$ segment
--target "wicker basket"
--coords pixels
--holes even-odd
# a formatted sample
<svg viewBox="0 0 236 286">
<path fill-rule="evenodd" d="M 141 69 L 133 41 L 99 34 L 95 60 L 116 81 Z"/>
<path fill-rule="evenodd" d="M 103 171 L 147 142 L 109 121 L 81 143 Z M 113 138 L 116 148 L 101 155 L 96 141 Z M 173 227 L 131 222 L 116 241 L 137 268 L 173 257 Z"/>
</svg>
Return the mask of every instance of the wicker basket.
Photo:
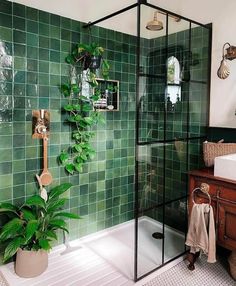
<svg viewBox="0 0 236 286">
<path fill-rule="evenodd" d="M 203 154 L 205 165 L 208 167 L 210 167 L 214 165 L 214 161 L 215 157 L 229 154 L 236 153 L 236 143 L 224 143 L 222 142 L 223 140 L 220 141 L 216 143 L 212 142 L 203 142 Z"/>
</svg>

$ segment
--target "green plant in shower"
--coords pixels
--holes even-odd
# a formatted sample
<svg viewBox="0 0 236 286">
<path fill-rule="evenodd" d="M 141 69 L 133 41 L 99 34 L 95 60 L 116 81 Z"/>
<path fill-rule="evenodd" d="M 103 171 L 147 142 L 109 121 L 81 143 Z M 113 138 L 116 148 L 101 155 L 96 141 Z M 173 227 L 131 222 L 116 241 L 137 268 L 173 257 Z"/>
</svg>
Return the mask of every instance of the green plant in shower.
<svg viewBox="0 0 236 286">
<path fill-rule="evenodd" d="M 97 75 L 100 71 L 100 76 L 106 81 L 109 77 L 109 71 L 110 67 L 108 61 L 103 58 L 104 49 L 96 43 L 86 44 L 79 43 L 75 46 L 70 54 L 65 59 L 70 66 L 70 71 L 69 81 L 61 86 L 61 90 L 64 96 L 68 100 L 67 104 L 63 106 L 63 110 L 68 113 L 67 122 L 71 127 L 72 133 L 72 144 L 66 149 L 62 151 L 59 157 L 59 162 L 64 166 L 68 173 L 72 174 L 75 172 L 82 172 L 83 164 L 89 160 L 94 158 L 95 154 L 95 150 L 92 146 L 91 141 L 95 134 L 93 131 L 94 126 L 105 121 L 103 117 L 96 107 L 94 103 L 101 98 L 102 91 L 97 81 Z"/>
<path fill-rule="evenodd" d="M 5 248 L 3 260 L 5 262 L 15 255 L 19 248 L 26 250 L 31 250 L 36 251 L 42 249 L 47 251 L 51 249 L 51 244 L 53 240 L 57 240 L 57 230 L 59 229 L 68 232 L 66 220 L 67 218 L 74 219 L 81 219 L 78 215 L 61 210 L 64 206 L 68 199 L 60 197 L 72 186 L 70 183 L 65 183 L 53 188 L 48 194 L 48 200 L 44 201 L 39 195 L 35 195 L 27 199 L 25 203 L 20 207 L 9 203 L 0 203 L 0 214 L 3 214 L 7 216 L 6 222 L 2 227 L 0 233 L 0 242 Z"/>
</svg>

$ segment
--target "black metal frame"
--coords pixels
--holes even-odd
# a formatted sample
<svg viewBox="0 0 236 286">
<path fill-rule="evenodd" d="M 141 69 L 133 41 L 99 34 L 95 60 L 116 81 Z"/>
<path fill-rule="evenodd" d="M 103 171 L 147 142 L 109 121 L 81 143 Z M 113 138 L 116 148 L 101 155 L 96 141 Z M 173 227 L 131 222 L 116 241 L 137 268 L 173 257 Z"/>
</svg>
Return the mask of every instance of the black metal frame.
<svg viewBox="0 0 236 286">
<path fill-rule="evenodd" d="M 171 259 L 167 262 L 164 262 L 164 240 L 163 238 L 162 251 L 162 264 L 149 272 L 139 277 L 138 276 L 138 222 L 139 214 L 152 209 L 157 209 L 155 208 L 163 206 L 163 232 L 164 234 L 165 222 L 165 205 L 178 200 L 188 198 L 188 193 L 186 188 L 186 195 L 169 201 L 165 201 L 165 164 L 166 152 L 165 143 L 176 141 L 166 139 L 166 135 L 164 132 L 164 140 L 159 140 L 148 142 L 139 142 L 139 107 L 139 77 L 145 76 L 149 76 L 148 74 L 142 74 L 140 67 L 140 40 L 141 4 L 157 10 L 161 11 L 166 14 L 166 44 L 165 49 L 168 50 L 168 17 L 169 15 L 177 17 L 181 19 L 189 22 L 190 26 L 189 31 L 190 31 L 189 46 L 190 51 L 191 49 L 191 25 L 194 24 L 209 29 L 210 34 L 209 37 L 209 54 L 211 56 L 212 40 L 212 26 L 203 24 L 183 16 L 177 14 L 157 6 L 151 4 L 146 1 L 148 0 L 137 0 L 137 3 L 136 3 L 97 20 L 86 24 L 82 27 L 87 28 L 125 12 L 133 8 L 137 8 L 137 43 L 136 54 L 137 58 L 136 67 L 136 137 L 135 160 L 135 207 L 134 211 L 135 221 L 135 240 L 134 250 L 135 254 L 134 261 L 134 281 L 136 282 L 170 262 L 183 255 L 186 251 Z M 139 209 L 138 190 L 138 172 L 139 168 L 138 163 L 138 146 L 145 145 L 154 144 L 157 143 L 164 143 L 164 154 L 163 177 L 164 190 L 163 195 L 164 199 L 162 204 L 157 204 L 145 209 Z M 188 157 L 189 143 L 190 140 L 199 139 L 205 139 L 205 136 L 195 137 L 188 137 L 186 138 L 178 138 L 178 140 L 187 142 L 187 153 L 186 162 L 188 167 L 189 161 Z M 210 93 L 210 80 L 211 62 L 211 58 L 209 55 L 208 67 L 209 72 L 208 79 L 208 97 Z M 188 108 L 187 126 L 189 126 L 189 96 L 188 99 L 187 110 Z M 163 76 L 156 76 L 156 78 L 165 79 L 165 82 L 167 82 L 167 73 Z M 166 109 L 164 112 L 164 130 L 166 130 Z M 190 80 L 190 82 L 207 83 L 205 82 Z M 189 130 L 187 130 L 187 134 L 189 134 Z M 187 218 L 187 210 L 186 212 L 186 220 Z"/>
</svg>

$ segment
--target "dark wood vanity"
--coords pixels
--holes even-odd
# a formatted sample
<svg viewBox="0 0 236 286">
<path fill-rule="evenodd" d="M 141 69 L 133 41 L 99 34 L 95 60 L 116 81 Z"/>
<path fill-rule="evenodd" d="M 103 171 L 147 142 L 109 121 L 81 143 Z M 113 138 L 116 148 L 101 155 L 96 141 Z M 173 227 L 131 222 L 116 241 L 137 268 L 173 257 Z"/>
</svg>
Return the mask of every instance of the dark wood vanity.
<svg viewBox="0 0 236 286">
<path fill-rule="evenodd" d="M 193 204 L 192 197 L 192 193 L 194 189 L 198 187 L 200 188 L 202 183 L 205 183 L 209 185 L 209 194 L 211 198 L 211 204 L 213 208 L 214 212 L 215 221 L 216 227 L 216 234 L 217 244 L 221 246 L 230 250 L 236 250 L 236 181 L 233 181 L 214 176 L 213 169 L 209 168 L 205 168 L 207 169 L 196 170 L 189 172 L 189 214 L 191 213 L 191 209 Z M 200 192 L 194 192 L 194 199 L 196 203 L 207 203 L 209 200 L 208 196 L 203 193 L 204 192 L 198 191 Z"/>
</svg>

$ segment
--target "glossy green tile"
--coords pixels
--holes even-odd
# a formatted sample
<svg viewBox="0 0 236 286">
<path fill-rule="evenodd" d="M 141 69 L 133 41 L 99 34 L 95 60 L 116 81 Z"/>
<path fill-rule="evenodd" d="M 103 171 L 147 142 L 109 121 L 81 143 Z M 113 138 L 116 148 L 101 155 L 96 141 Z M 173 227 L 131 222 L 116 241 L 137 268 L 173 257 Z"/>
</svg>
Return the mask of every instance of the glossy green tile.
<svg viewBox="0 0 236 286">
<path fill-rule="evenodd" d="M 24 18 L 13 16 L 13 28 L 17 30 L 25 31 L 26 29 L 26 23 L 25 18 Z"/>
<path fill-rule="evenodd" d="M 39 25 L 38 22 L 29 20 L 26 21 L 27 32 L 30 33 L 38 34 L 39 29 Z"/>
<path fill-rule="evenodd" d="M 14 68 L 18 70 L 23 70 L 23 72 L 26 68 L 26 62 L 25 58 L 19 57 L 14 57 Z"/>
<path fill-rule="evenodd" d="M 7 187 L 5 188 L 0 188 L 0 200 L 1 202 L 6 201 L 10 200 L 9 201 L 11 202 L 13 194 L 12 189 L 11 187 Z M 0 185 L 1 187 L 1 182 Z"/>
<path fill-rule="evenodd" d="M 41 35 L 49 37 L 50 33 L 50 26 L 46 24 L 42 23 L 39 23 L 39 35 Z"/>
<path fill-rule="evenodd" d="M 12 29 L 3 27 L 0 27 L 0 39 L 3 41 L 10 41 L 8 42 L 12 41 Z"/>
<path fill-rule="evenodd" d="M 26 6 L 16 3 L 13 3 L 13 15 L 18 16 L 24 18 L 25 18 L 26 14 Z"/>
<path fill-rule="evenodd" d="M 13 173 L 15 173 L 24 172 L 26 169 L 26 164 L 25 162 L 27 161 L 23 160 L 15 160 L 17 161 L 13 161 L 12 164 Z"/>
<path fill-rule="evenodd" d="M 27 58 L 32 59 L 38 59 L 39 55 L 39 52 L 37 47 L 27 46 Z"/>
<path fill-rule="evenodd" d="M 37 47 L 39 46 L 39 36 L 35 34 L 29 33 L 27 33 L 27 40 L 26 38 L 27 45 Z"/>
<path fill-rule="evenodd" d="M 34 20 L 34 21 L 38 21 L 39 17 L 38 19 L 39 15 L 39 10 L 29 7 L 26 7 L 26 15 L 27 19 Z"/>
<path fill-rule="evenodd" d="M 12 28 L 12 17 L 9 16 L 9 15 L 2 13 L 0 13 L 0 26 L 10 28 Z"/>
<path fill-rule="evenodd" d="M 56 26 L 54 26 L 50 25 L 50 34 L 49 32 L 50 37 L 54 39 L 58 39 L 59 41 L 60 37 L 60 27 Z"/>
<path fill-rule="evenodd" d="M 12 3 L 8 1 L 4 0 L 2 0 L 1 3 L 0 8 L 0 12 L 5 13 L 11 15 L 12 11 Z"/>
<path fill-rule="evenodd" d="M 45 23 L 49 24 L 50 20 L 50 14 L 48 12 L 40 11 L 39 12 L 39 22 Z"/>
<path fill-rule="evenodd" d="M 12 186 L 12 182 L 13 176 L 12 174 L 8 174 L 4 175 L 0 175 L 0 192 L 1 190 L 2 189 L 7 188 Z"/>
<path fill-rule="evenodd" d="M 26 44 L 26 33 L 24 31 L 14 30 L 13 31 L 13 39 L 14 43 Z"/>
</svg>

